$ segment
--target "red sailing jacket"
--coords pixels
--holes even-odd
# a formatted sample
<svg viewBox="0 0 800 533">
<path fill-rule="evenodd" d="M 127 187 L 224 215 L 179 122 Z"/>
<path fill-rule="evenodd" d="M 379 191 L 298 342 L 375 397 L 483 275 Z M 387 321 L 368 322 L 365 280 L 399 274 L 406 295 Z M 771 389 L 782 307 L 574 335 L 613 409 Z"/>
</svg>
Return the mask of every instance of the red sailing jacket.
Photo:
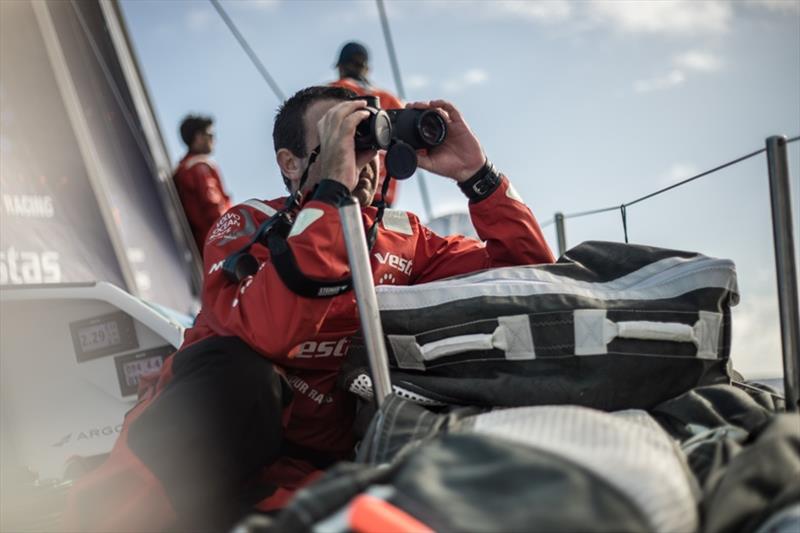
<svg viewBox="0 0 800 533">
<path fill-rule="evenodd" d="M 389 92 L 379 88 L 373 87 L 367 83 L 358 81 L 351 78 L 342 78 L 329 84 L 332 86 L 341 87 L 351 90 L 360 96 L 379 96 L 381 109 L 400 109 L 404 108 L 403 103 L 395 96 Z M 397 180 L 392 180 L 389 185 L 386 197 L 387 204 L 392 205 L 396 197 L 398 182 Z M 380 194 L 382 182 L 386 174 L 386 168 L 384 162 L 385 154 L 383 151 L 380 155 L 381 159 L 380 164 L 380 176 L 381 180 L 378 186 L 378 197 Z"/>
<path fill-rule="evenodd" d="M 252 200 L 236 206 L 221 217 L 208 236 L 204 252 L 205 272 L 201 311 L 194 327 L 185 334 L 185 346 L 210 336 L 238 336 L 258 352 L 284 369 L 295 391 L 285 436 L 289 440 L 309 448 L 343 455 L 352 450 L 353 398 L 336 387 L 336 378 L 346 352 L 349 337 L 358 331 L 357 309 L 353 291 L 331 298 L 304 298 L 287 289 L 270 261 L 268 248 L 257 244 L 250 250 L 260 265 L 259 272 L 235 285 L 226 279 L 221 269 L 224 259 L 247 243 L 255 228 L 283 204 L 281 200 L 264 203 Z M 370 254 L 375 284 L 411 285 L 492 267 L 554 262 L 554 258 L 532 213 L 504 177 L 501 184 L 489 197 L 469 206 L 473 224 L 484 243 L 459 236 L 440 237 L 422 225 L 414 214 L 387 209 Z M 328 203 L 311 199 L 300 211 L 288 239 L 299 269 L 308 277 L 325 280 L 336 280 L 349 275 L 348 261 L 337 209 Z M 373 206 L 363 210 L 364 226 L 370 228 L 377 211 Z"/>
<path fill-rule="evenodd" d="M 183 347 L 214 336 L 237 336 L 283 371 L 295 393 L 284 413 L 284 439 L 306 448 L 342 458 L 353 453 L 354 398 L 335 386 L 350 338 L 359 326 L 353 291 L 331 298 L 304 298 L 290 291 L 279 278 L 266 247 L 256 243 L 250 250 L 260 265 L 258 272 L 236 284 L 228 281 L 221 270 L 224 259 L 247 244 L 258 226 L 284 205 L 281 199 L 265 202 L 251 200 L 230 209 L 215 224 L 207 238 L 204 254 L 205 270 L 201 310 L 194 326 L 186 332 Z M 504 176 L 500 185 L 490 196 L 469 206 L 472 221 L 483 242 L 459 236 L 440 237 L 424 226 L 414 214 L 387 209 L 370 254 L 375 284 L 412 285 L 492 267 L 544 263 L 554 260 L 536 220 Z M 126 415 L 125 424 L 108 461 L 79 480 L 71 491 L 64 521 L 67 530 L 100 531 L 162 530 L 174 522 L 176 514 L 163 485 L 127 444 L 128 429 L 171 382 L 173 357 L 166 359 L 159 376 L 142 385 L 140 402 Z M 298 214 L 287 241 L 302 272 L 309 277 L 332 281 L 349 275 L 348 262 L 337 207 L 312 198 Z M 282 457 L 260 475 L 263 479 L 280 488 L 257 506 L 265 511 L 283 506 L 297 489 L 312 481 L 320 472 L 308 462 Z M 378 210 L 372 207 L 363 210 L 364 227 L 370 227 Z"/>
<path fill-rule="evenodd" d="M 230 200 L 223 187 L 219 171 L 215 163 L 206 154 L 187 154 L 180 162 L 174 174 L 175 185 L 193 234 L 198 250 L 202 253 L 206 235 L 216 220 L 231 207 Z"/>
</svg>

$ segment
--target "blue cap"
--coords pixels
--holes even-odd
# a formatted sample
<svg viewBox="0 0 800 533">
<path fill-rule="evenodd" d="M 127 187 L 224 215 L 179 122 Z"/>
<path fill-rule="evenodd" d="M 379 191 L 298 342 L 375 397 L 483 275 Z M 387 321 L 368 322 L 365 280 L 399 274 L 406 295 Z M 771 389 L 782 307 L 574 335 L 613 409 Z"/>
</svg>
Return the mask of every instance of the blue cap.
<svg viewBox="0 0 800 533">
<path fill-rule="evenodd" d="M 360 43 L 356 42 L 347 42 L 342 48 L 340 52 L 338 61 L 336 65 L 337 66 L 350 63 L 368 63 L 369 55 L 366 47 Z"/>
</svg>

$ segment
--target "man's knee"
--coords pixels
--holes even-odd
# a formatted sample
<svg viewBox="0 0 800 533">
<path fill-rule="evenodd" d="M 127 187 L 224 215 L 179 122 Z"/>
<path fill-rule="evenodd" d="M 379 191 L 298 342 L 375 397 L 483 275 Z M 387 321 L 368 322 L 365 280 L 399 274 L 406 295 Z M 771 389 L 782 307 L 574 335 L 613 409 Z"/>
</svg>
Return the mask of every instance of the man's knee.
<svg viewBox="0 0 800 533">
<path fill-rule="evenodd" d="M 278 457 L 281 444 L 281 425 L 284 388 L 271 363 L 238 339 L 225 338 L 203 341 L 175 354 L 173 365 L 173 379 L 151 404 L 130 426 L 127 445 L 153 472 L 165 488 L 179 513 L 222 498 L 230 498 L 246 479 Z"/>
</svg>

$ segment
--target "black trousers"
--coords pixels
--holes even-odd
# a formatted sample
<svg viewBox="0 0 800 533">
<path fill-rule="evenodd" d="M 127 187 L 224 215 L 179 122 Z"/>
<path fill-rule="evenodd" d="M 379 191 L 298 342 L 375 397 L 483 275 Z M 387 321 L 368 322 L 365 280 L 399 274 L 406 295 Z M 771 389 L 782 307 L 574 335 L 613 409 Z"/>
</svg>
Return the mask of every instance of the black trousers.
<svg viewBox="0 0 800 533">
<path fill-rule="evenodd" d="M 179 517 L 178 530 L 225 530 L 251 504 L 269 494 L 270 487 L 253 487 L 250 483 L 253 477 L 280 456 L 282 442 L 282 407 L 291 393 L 270 362 L 237 337 L 218 337 L 204 340 L 173 354 L 173 379 L 129 427 L 127 445 L 159 479 Z"/>
</svg>

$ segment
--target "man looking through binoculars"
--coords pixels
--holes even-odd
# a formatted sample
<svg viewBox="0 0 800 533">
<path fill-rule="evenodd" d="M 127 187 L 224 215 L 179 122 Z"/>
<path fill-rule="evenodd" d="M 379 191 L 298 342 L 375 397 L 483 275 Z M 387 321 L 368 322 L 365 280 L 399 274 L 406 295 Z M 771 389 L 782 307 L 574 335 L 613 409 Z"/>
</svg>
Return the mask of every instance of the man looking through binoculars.
<svg viewBox="0 0 800 533">
<path fill-rule="evenodd" d="M 409 109 L 434 110 L 443 118 L 447 133 L 440 144 L 416 153 L 419 167 L 454 180 L 469 199 L 470 214 L 482 242 L 458 236 L 441 237 L 427 229 L 414 214 L 370 206 L 378 181 L 378 150 L 356 150 L 359 126 L 379 112 L 343 88 L 311 86 L 286 101 L 276 117 L 273 136 L 277 162 L 291 195 L 290 200 L 250 201 L 232 207 L 217 223 L 206 238 L 202 309 L 179 351 L 165 361 L 161 373 L 130 413 L 108 462 L 79 481 L 72 493 L 72 528 L 97 530 L 220 529 L 228 526 L 250 505 L 266 511 L 282 506 L 296 489 L 313 480 L 324 467 L 353 455 L 355 397 L 336 385 L 349 340 L 359 327 L 355 298 L 347 283 L 350 271 L 337 207 L 352 194 L 360 201 L 366 229 L 382 218 L 369 242 L 375 284 L 412 285 L 492 267 L 553 262 L 553 258 L 536 220 L 505 178 L 488 163 L 478 140 L 453 104 L 440 100 L 410 104 Z M 231 270 L 229 260 L 245 251 L 255 265 L 250 272 Z M 376 140 L 385 145 L 388 137 L 378 132 Z M 269 224 L 280 217 L 285 229 Z"/>
</svg>

